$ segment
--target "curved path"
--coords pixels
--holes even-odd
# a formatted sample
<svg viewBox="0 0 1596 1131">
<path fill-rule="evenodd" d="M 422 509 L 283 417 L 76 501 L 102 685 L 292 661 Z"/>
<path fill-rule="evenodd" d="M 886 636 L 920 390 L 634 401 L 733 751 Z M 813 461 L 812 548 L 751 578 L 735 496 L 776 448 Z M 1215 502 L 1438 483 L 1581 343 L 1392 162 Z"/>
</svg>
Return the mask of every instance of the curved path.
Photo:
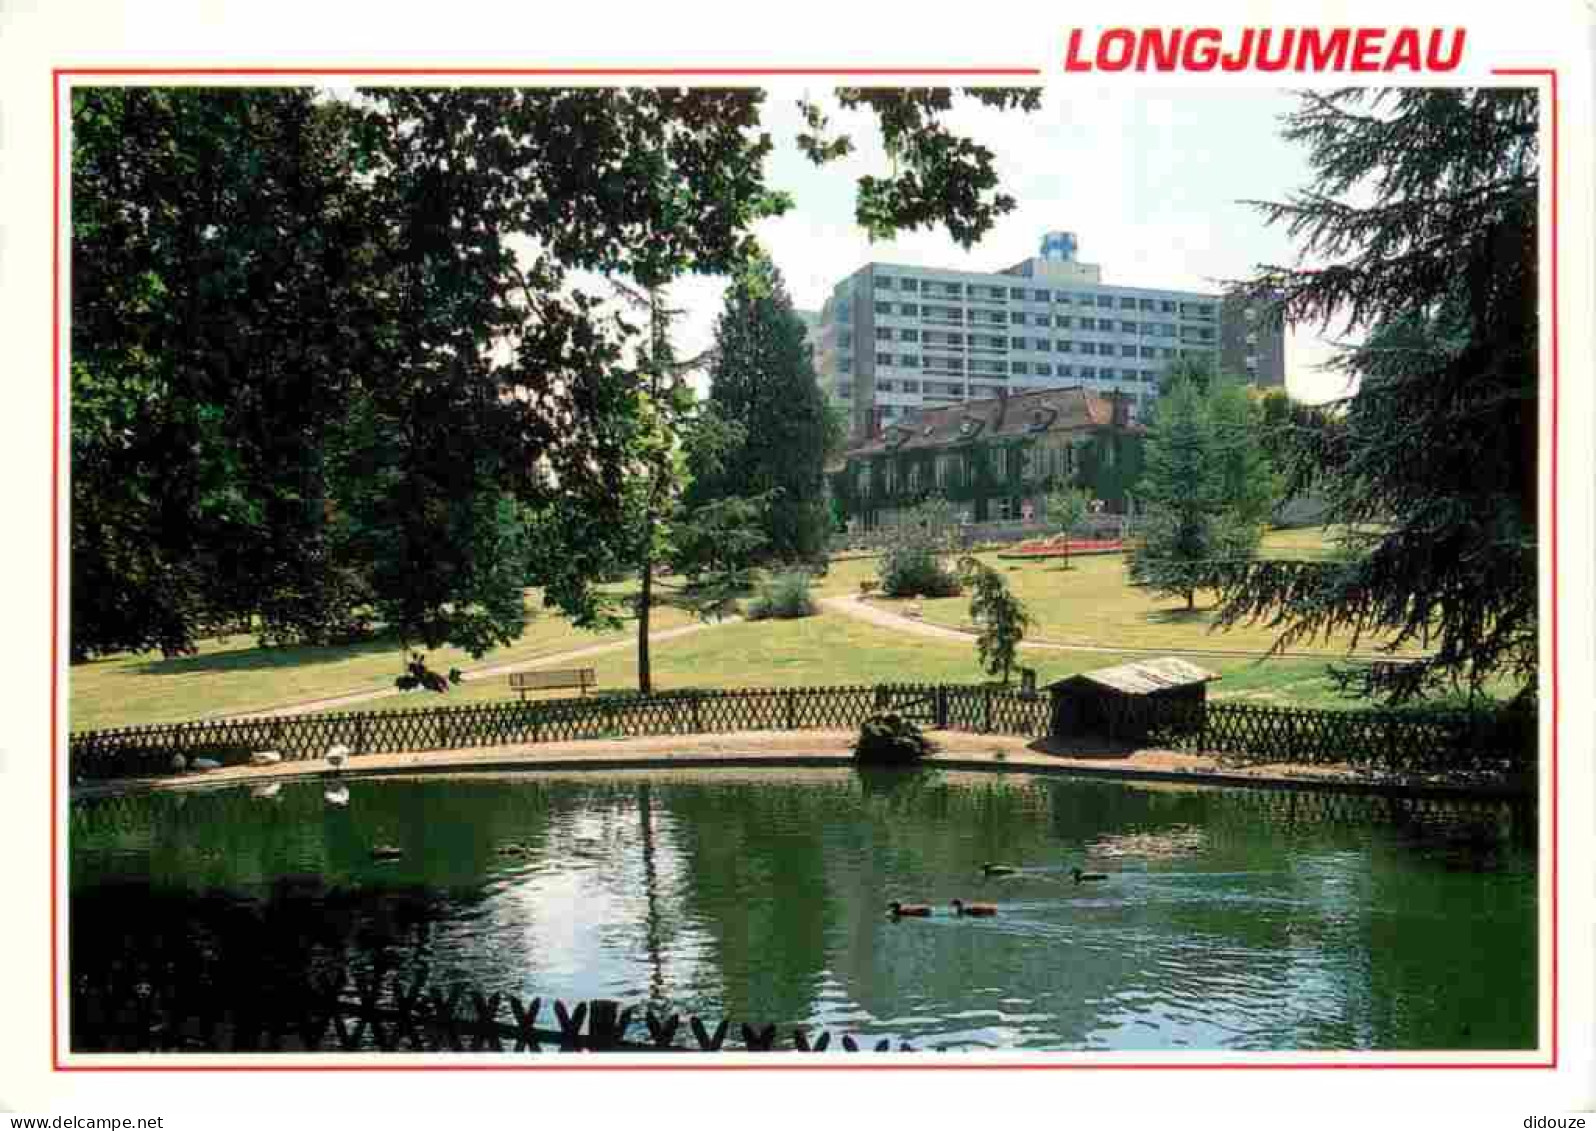
<svg viewBox="0 0 1596 1131">
<path fill-rule="evenodd" d="M 462 682 L 505 675 L 511 672 L 548 667 L 637 646 L 635 636 L 627 638 L 560 652 L 462 670 Z M 242 712 L 221 712 L 201 717 L 240 719 L 292 716 L 314 713 L 401 694 L 398 689 L 391 686 L 336 696 L 253 709 Z M 732 615 L 712 622 L 700 622 L 648 634 L 651 645 L 742 620 Z"/>
<path fill-rule="evenodd" d="M 1244 658 L 1263 660 L 1281 658 L 1391 660 L 1384 653 L 1329 653 L 1290 651 L 1274 653 L 1241 650 L 1093 645 L 1089 644 L 1069 644 L 1044 640 L 1023 640 L 1020 649 L 1120 655 Z M 908 617 L 879 607 L 858 595 L 845 597 L 822 597 L 819 604 L 831 611 L 881 627 L 941 639 L 968 642 L 976 636 L 974 629 L 961 629 Z"/>
</svg>

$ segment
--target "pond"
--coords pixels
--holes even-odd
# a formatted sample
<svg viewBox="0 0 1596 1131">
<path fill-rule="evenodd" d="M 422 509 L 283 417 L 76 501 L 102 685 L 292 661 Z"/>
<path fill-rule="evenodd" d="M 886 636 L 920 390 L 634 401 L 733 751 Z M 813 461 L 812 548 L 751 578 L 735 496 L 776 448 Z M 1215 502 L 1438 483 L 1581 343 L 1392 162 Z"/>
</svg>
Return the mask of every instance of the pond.
<svg viewBox="0 0 1596 1131">
<path fill-rule="evenodd" d="M 1536 863 L 1533 813 L 1506 805 L 1020 775 L 771 770 L 347 779 L 348 805 L 329 804 L 322 780 L 78 802 L 71 815 L 70 970 L 74 976 L 128 961 L 257 993 L 309 974 L 382 968 L 547 1000 L 609 998 L 666 1013 L 815 1026 L 934 1050 L 1365 1050 L 1534 1048 L 1537 1031 Z M 935 904 L 934 917 L 893 921 L 883 910 L 894 899 Z M 952 898 L 996 904 L 993 918 L 958 918 L 947 911 Z M 1073 865 L 1108 874 L 1097 884 L 1072 881 Z M 1020 867 L 1015 876 L 984 877 L 987 861 Z M 399 859 L 373 861 L 373 845 L 397 846 Z"/>
</svg>

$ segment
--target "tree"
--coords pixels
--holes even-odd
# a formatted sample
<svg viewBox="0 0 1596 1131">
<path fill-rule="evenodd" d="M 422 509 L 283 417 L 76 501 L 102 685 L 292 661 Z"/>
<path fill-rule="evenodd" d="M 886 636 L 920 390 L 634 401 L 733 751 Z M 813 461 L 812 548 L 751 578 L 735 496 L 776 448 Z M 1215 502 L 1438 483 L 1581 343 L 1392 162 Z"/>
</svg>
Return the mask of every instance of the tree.
<svg viewBox="0 0 1596 1131">
<path fill-rule="evenodd" d="M 966 555 L 959 563 L 961 579 L 972 587 L 970 615 L 979 628 L 977 639 L 978 654 L 983 668 L 989 675 L 1000 675 L 1004 686 L 1009 683 L 1011 670 L 1016 665 L 1018 645 L 1033 622 L 1027 608 L 1010 590 L 1003 576 L 972 555 Z"/>
<path fill-rule="evenodd" d="M 1180 356 L 1172 361 L 1159 378 L 1159 397 L 1167 396 L 1177 383 L 1184 381 L 1190 383 L 1201 393 L 1205 394 L 1215 377 L 1215 370 L 1211 359 L 1206 353 L 1193 356 Z"/>
<path fill-rule="evenodd" d="M 1363 339 L 1342 349 L 1336 363 L 1358 388 L 1328 407 L 1292 412 L 1289 477 L 1293 491 L 1317 485 L 1326 500 L 1328 519 L 1355 532 L 1359 551 L 1347 561 L 1319 567 L 1265 562 L 1225 578 L 1221 620 L 1265 619 L 1282 630 L 1276 647 L 1336 631 L 1384 635 L 1391 649 L 1410 642 L 1435 646 L 1434 653 L 1384 689 L 1395 700 L 1457 686 L 1478 695 L 1494 677 L 1512 682 L 1523 700 L 1533 699 L 1538 651 L 1536 540 L 1538 102 L 1534 91 L 1499 89 L 1402 89 L 1307 94 L 1285 122 L 1284 136 L 1307 147 L 1315 183 L 1281 203 L 1257 203 L 1271 223 L 1284 223 L 1312 268 L 1264 266 L 1248 287 L 1289 321 L 1364 330 Z"/>
<path fill-rule="evenodd" d="M 1141 534 L 1128 554 L 1127 568 L 1132 581 L 1161 595 L 1184 597 L 1188 611 L 1194 608 L 1195 590 L 1210 584 L 1209 573 L 1214 562 L 1250 557 L 1262 535 L 1246 498 L 1239 508 L 1227 497 L 1228 450 L 1212 409 L 1212 394 L 1206 398 L 1194 382 L 1180 381 L 1163 400 L 1147 436 L 1145 468 L 1137 495 L 1147 504 Z"/>
<path fill-rule="evenodd" d="M 947 568 L 943 560 L 952 550 L 955 526 L 952 509 L 946 500 L 934 497 L 920 504 L 899 524 L 891 528 L 887 543 L 883 547 L 877 566 L 882 594 L 891 597 L 945 597 L 957 595 L 960 587 L 958 578 Z"/>
<path fill-rule="evenodd" d="M 1046 502 L 1048 518 L 1060 531 L 1064 549 L 1064 569 L 1070 569 L 1069 554 L 1069 542 L 1071 533 L 1081 522 L 1089 511 L 1091 499 L 1090 492 L 1080 488 L 1056 488 L 1048 494 Z"/>
<path fill-rule="evenodd" d="M 717 475 L 698 471 L 691 494 L 695 502 L 751 494 L 776 493 L 765 520 L 767 553 L 785 562 L 815 560 L 824 555 L 829 532 L 824 470 L 828 450 L 835 442 L 835 425 L 817 380 L 803 322 L 795 315 L 779 271 L 769 260 L 760 260 L 733 282 L 726 292 L 725 306 L 716 324 L 709 396 L 721 416 L 742 426 L 745 438 L 741 446 L 724 454 Z"/>
<path fill-rule="evenodd" d="M 1219 377 L 1208 386 L 1204 400 L 1214 431 L 1215 451 L 1220 497 L 1238 530 L 1255 529 L 1260 534 L 1281 495 L 1279 478 L 1272 464 L 1265 443 L 1266 429 L 1263 409 L 1244 384 L 1232 378 Z"/>
<path fill-rule="evenodd" d="M 102 89 L 74 93 L 73 656 L 152 646 L 183 652 L 210 621 L 258 615 L 269 639 L 333 640 L 376 620 L 407 642 L 456 642 L 474 652 L 514 638 L 525 618 L 518 587 L 529 579 L 579 625 L 603 621 L 602 570 L 621 560 L 623 480 L 635 467 L 636 421 L 651 402 L 626 347 L 651 334 L 582 288 L 575 272 L 588 270 L 650 291 L 686 274 L 734 274 L 755 257 L 754 226 L 792 203 L 763 181 L 770 140 L 759 129 L 764 93 L 756 90 L 599 89 L 373 89 L 346 103 L 305 91 Z M 842 93 L 839 99 L 874 112 L 897 155 L 894 176 L 859 186 L 874 232 L 941 222 L 968 245 L 1014 204 L 996 192 L 989 154 L 939 125 L 952 91 Z M 987 105 L 1035 108 L 1036 92 L 977 91 Z M 810 157 L 823 161 L 844 142 L 809 135 Z M 933 138 L 926 146 L 904 139 L 911 125 Z M 514 514 L 537 536 L 517 539 Z"/>
</svg>

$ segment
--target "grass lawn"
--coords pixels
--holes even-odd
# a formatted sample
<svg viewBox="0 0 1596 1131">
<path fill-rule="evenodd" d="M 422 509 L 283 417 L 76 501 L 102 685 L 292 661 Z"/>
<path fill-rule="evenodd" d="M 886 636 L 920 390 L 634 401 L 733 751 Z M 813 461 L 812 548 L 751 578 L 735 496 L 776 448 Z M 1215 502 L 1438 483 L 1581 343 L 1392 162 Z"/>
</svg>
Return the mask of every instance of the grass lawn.
<svg viewBox="0 0 1596 1131">
<path fill-rule="evenodd" d="M 1205 649 L 1265 653 L 1278 634 L 1264 625 L 1239 625 L 1225 632 L 1210 631 L 1215 613 L 1213 593 L 1198 591 L 1195 610 L 1187 611 L 1179 598 L 1158 598 L 1126 583 L 1123 554 L 1105 554 L 1073 558 L 1067 571 L 1059 559 L 1005 560 L 984 552 L 977 557 L 1000 572 L 1029 610 L 1035 622 L 1028 636 L 1053 642 L 1111 647 Z M 1261 554 L 1270 557 L 1312 559 L 1329 553 L 1322 528 L 1271 532 L 1266 536 Z M 962 597 L 922 601 L 923 620 L 952 627 L 969 627 L 969 599 Z M 1328 641 L 1320 639 L 1298 643 L 1292 650 L 1331 657 L 1344 655 L 1351 643 L 1350 635 L 1339 635 Z M 852 591 L 857 592 L 859 577 L 876 577 L 874 560 L 840 563 L 826 580 L 843 587 L 842 566 L 846 566 Z M 1380 641 L 1366 637 L 1359 641 L 1359 653 L 1372 653 Z M 896 602 L 883 600 L 883 608 L 893 608 Z"/>
<path fill-rule="evenodd" d="M 975 644 L 898 634 L 833 612 L 796 620 L 735 623 L 658 644 L 651 650 L 655 690 L 922 682 L 977 683 L 987 679 L 977 665 Z M 1318 660 L 1278 660 L 1260 664 L 1245 659 L 1219 658 L 1202 664 L 1224 677 L 1209 688 L 1212 697 L 1340 708 L 1353 705 L 1336 697 L 1323 675 L 1324 663 Z M 442 696 L 417 692 L 373 701 L 359 709 L 384 710 L 487 702 L 509 698 L 503 678 L 461 685 Z M 1041 684 L 1078 672 L 1123 662 L 1132 657 L 1117 654 L 1034 651 L 1022 652 L 1022 663 L 1037 669 Z M 628 690 L 636 688 L 635 650 L 628 649 L 591 658 L 600 690 Z"/>
<path fill-rule="evenodd" d="M 374 640 L 348 646 L 259 648 L 251 635 L 201 641 L 197 655 L 167 659 L 156 653 L 111 657 L 71 666 L 69 673 L 69 726 L 75 731 L 186 720 L 213 714 L 246 712 L 313 699 L 389 687 L 400 672 L 402 657 L 394 640 Z M 635 636 L 635 621 L 616 632 L 594 632 L 577 628 L 545 607 L 534 590 L 527 592 L 530 621 L 524 635 L 512 646 L 492 651 L 476 662 L 460 649 L 446 648 L 429 653 L 429 665 L 439 670 L 501 664 L 553 654 Z M 653 610 L 650 627 L 657 631 L 691 623 L 694 617 L 678 609 L 662 605 Z"/>
<path fill-rule="evenodd" d="M 214 714 L 256 711 L 321 698 L 388 688 L 399 671 L 402 656 L 391 640 L 328 648 L 257 648 L 250 636 L 201 643 L 198 655 L 165 659 L 156 654 L 114 657 L 72 666 L 69 678 L 70 729 L 83 730 L 185 720 Z M 654 646 L 655 683 L 662 688 L 865 684 L 890 681 L 979 682 L 974 644 L 909 636 L 830 614 L 797 621 L 726 625 Z M 1210 634 L 1211 612 L 1203 603 L 1190 615 L 1173 602 L 1156 602 L 1126 585 L 1120 555 L 1080 558 L 1066 572 L 1054 561 L 1010 562 L 985 553 L 982 558 L 1003 572 L 1038 620 L 1031 638 L 1112 647 L 1221 649 L 1263 652 L 1274 637 L 1264 628 Z M 1326 685 L 1320 660 L 1278 660 L 1259 666 L 1248 660 L 1215 657 L 1203 662 L 1226 677 L 1211 693 L 1219 697 L 1247 696 L 1265 701 L 1343 706 Z M 528 590 L 528 605 L 536 614 L 523 638 L 475 662 L 455 648 L 430 655 L 434 668 L 494 665 L 537 658 L 605 642 L 635 639 L 635 622 L 618 632 L 596 633 L 578 629 L 542 606 L 538 594 Z M 503 676 L 459 686 L 443 697 L 415 693 L 362 703 L 359 709 L 389 709 L 505 698 L 508 692 Z M 1044 681 L 1129 658 L 1114 654 L 1030 652 L 1025 660 Z M 861 579 L 876 577 L 876 558 L 837 561 L 815 587 L 820 596 L 856 594 Z M 596 668 L 602 688 L 636 687 L 635 652 L 629 648 L 582 661 Z M 1264 551 L 1272 555 L 1313 557 L 1326 552 L 1323 532 L 1316 529 L 1270 533 Z M 960 627 L 968 618 L 968 598 L 923 602 L 925 620 Z M 661 631 L 691 623 L 694 617 L 663 605 L 655 609 L 651 626 Z"/>
</svg>

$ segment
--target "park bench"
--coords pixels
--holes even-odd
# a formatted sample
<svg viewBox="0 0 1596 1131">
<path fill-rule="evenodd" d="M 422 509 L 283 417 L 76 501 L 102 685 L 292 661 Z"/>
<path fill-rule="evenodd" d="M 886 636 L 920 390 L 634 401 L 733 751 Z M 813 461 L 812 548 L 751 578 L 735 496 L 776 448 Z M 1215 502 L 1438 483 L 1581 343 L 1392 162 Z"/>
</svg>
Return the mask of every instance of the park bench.
<svg viewBox="0 0 1596 1131">
<path fill-rule="evenodd" d="M 511 689 L 517 692 L 523 701 L 529 691 L 571 688 L 580 688 L 583 695 L 596 685 L 596 671 L 592 668 L 556 669 L 512 672 L 508 676 Z"/>
</svg>

